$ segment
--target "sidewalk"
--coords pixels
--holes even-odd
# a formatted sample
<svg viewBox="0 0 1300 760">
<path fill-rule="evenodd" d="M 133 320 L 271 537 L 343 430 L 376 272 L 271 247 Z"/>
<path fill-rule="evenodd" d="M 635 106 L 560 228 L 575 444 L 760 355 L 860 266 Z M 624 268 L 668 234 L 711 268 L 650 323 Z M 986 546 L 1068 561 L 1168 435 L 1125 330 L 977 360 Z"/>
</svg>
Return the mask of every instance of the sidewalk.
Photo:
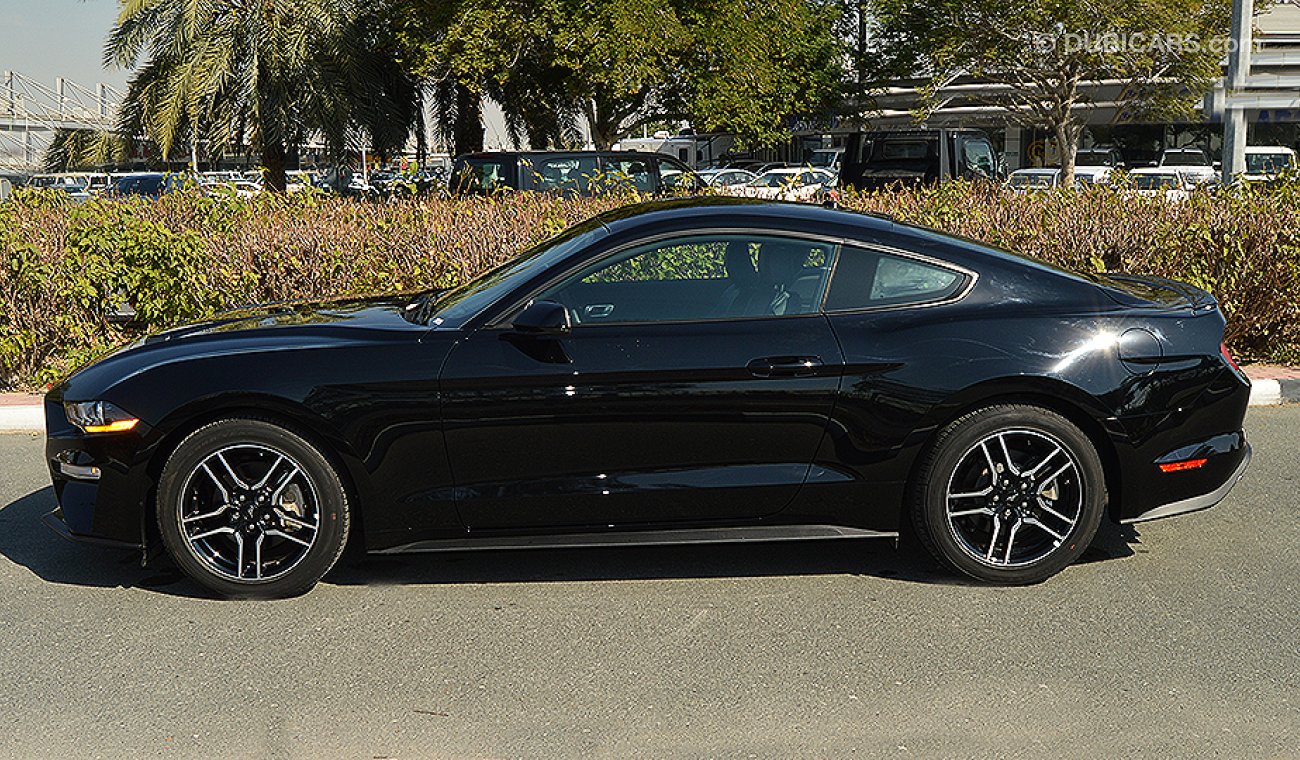
<svg viewBox="0 0 1300 760">
<path fill-rule="evenodd" d="M 1251 364 L 1243 368 L 1252 381 L 1250 406 L 1266 406 L 1300 402 L 1300 367 L 1292 367 Z M 44 431 L 44 415 L 41 395 L 0 392 L 0 432 L 15 431 Z"/>
</svg>

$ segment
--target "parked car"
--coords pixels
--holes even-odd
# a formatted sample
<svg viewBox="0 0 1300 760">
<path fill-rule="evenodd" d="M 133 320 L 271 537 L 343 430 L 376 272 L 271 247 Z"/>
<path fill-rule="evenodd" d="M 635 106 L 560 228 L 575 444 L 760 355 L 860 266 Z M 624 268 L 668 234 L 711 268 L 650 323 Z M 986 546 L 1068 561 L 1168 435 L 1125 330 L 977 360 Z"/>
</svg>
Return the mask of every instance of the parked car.
<svg viewBox="0 0 1300 760">
<path fill-rule="evenodd" d="M 1186 181 L 1196 184 L 1212 184 L 1220 181 L 1219 169 L 1204 151 L 1194 148 L 1164 149 L 1155 168 L 1168 169 L 1175 169 Z"/>
<path fill-rule="evenodd" d="M 628 188 L 649 194 L 660 194 L 679 189 L 696 189 L 703 184 L 686 165 L 665 154 L 617 151 L 584 151 L 550 152 L 535 151 L 468 154 L 458 157 L 453 165 L 449 189 L 455 195 L 492 193 L 507 190 L 554 192 L 569 195 L 590 195 L 616 188 Z"/>
<path fill-rule="evenodd" d="M 734 169 L 716 168 L 696 171 L 696 175 L 708 186 L 721 189 L 732 188 L 744 185 L 753 180 L 757 176 L 750 172 L 742 169 Z"/>
<path fill-rule="evenodd" d="M 1148 167 L 1134 170 L 1129 175 L 1129 181 L 1137 194 L 1145 196 L 1159 197 L 1169 201 L 1184 201 L 1197 187 L 1196 181 L 1183 172 L 1181 168 L 1154 168 Z"/>
<path fill-rule="evenodd" d="M 1180 282 L 1132 275 L 1083 275 L 885 218 L 813 206 L 714 197 L 679 199 L 616 209 L 583 223 L 459 287 L 416 295 L 251 307 L 155 334 L 70 375 L 46 395 L 47 456 L 58 506 L 45 522 L 67 537 L 154 554 L 157 540 L 183 572 L 221 595 L 267 597 L 303 593 L 334 565 L 349 540 L 360 550 L 383 553 L 471 549 L 896 536 L 909 522 L 925 546 L 951 568 L 995 584 L 1040 582 L 1080 558 L 1103 518 L 1129 523 L 1204 509 L 1223 499 L 1247 467 L 1251 452 L 1241 429 L 1251 388 L 1222 345 L 1225 319 L 1211 294 Z"/>
<path fill-rule="evenodd" d="M 829 190 L 836 186 L 836 179 L 834 175 L 823 170 L 806 167 L 802 168 L 785 168 L 773 169 L 756 177 L 748 183 L 731 189 L 732 193 L 745 197 L 773 200 L 815 202 L 823 200 Z"/>
<path fill-rule="evenodd" d="M 1097 185 L 1108 185 L 1112 183 L 1117 168 L 1109 165 L 1086 165 L 1075 167 L 1075 187 L 1082 187 Z"/>
<path fill-rule="evenodd" d="M 151 172 L 119 175 L 115 176 L 112 184 L 103 192 L 106 197 L 124 198 L 129 197 L 148 197 L 157 198 L 167 193 L 176 191 L 184 187 L 184 179 L 181 175 Z"/>
<path fill-rule="evenodd" d="M 1048 190 L 1058 187 L 1060 170 L 1056 168 L 1027 168 L 1013 171 L 1009 176 L 1006 183 L 1007 188 L 1014 192 L 1023 193 Z"/>
<path fill-rule="evenodd" d="M 964 129 L 936 129 L 932 130 L 904 130 L 857 133 L 850 136 L 840 174 L 841 184 L 863 190 L 878 190 L 894 185 L 928 184 L 954 179 L 982 179 L 1000 181 L 1005 175 L 988 136 L 983 131 Z"/>
<path fill-rule="evenodd" d="M 1091 148 L 1079 148 L 1076 153 L 1076 169 L 1084 167 L 1108 167 L 1112 169 L 1122 169 L 1127 167 L 1120 150 L 1114 147 L 1093 147 Z"/>
<path fill-rule="evenodd" d="M 1264 183 L 1276 181 L 1283 173 L 1294 172 L 1298 169 L 1297 152 L 1293 149 L 1280 146 L 1249 146 L 1245 148 L 1246 169 L 1242 179 L 1248 182 L 1257 182 Z"/>
<path fill-rule="evenodd" d="M 845 152 L 843 148 L 829 148 L 825 149 L 819 149 L 812 151 L 807 165 L 830 172 L 833 174 L 838 174 L 841 168 L 843 156 Z"/>
</svg>

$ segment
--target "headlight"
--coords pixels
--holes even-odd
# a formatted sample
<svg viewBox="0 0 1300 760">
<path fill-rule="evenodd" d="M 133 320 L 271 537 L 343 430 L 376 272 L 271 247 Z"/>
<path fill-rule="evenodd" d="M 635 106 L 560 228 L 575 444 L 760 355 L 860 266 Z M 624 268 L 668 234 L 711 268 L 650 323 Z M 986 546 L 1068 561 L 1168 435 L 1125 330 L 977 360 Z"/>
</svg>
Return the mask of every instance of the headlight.
<svg viewBox="0 0 1300 760">
<path fill-rule="evenodd" d="M 86 402 L 64 402 L 65 414 L 70 422 L 87 433 L 105 433 L 129 431 L 135 427 L 139 421 L 111 403 L 100 401 L 90 401 Z"/>
</svg>

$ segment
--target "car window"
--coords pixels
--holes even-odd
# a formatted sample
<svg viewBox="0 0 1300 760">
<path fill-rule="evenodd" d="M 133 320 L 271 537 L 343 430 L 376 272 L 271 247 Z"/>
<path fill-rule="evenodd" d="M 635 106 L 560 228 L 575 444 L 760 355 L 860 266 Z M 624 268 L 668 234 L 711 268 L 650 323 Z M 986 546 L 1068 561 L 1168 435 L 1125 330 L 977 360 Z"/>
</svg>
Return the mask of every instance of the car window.
<svg viewBox="0 0 1300 760">
<path fill-rule="evenodd" d="M 617 187 L 629 187 L 644 193 L 655 193 L 655 187 L 648 160 L 640 157 L 624 158 L 607 157 L 603 159 L 604 169 L 604 180 L 612 186 Z"/>
<path fill-rule="evenodd" d="M 968 170 L 975 175 L 986 178 L 992 178 L 996 172 L 994 158 L 991 146 L 987 142 L 980 140 L 968 140 L 963 143 L 963 151 L 965 163 Z"/>
<path fill-rule="evenodd" d="M 835 244 L 767 234 L 708 234 L 669 239 L 624 250 L 587 267 L 541 293 L 536 299 L 557 301 L 568 308 L 575 324 L 681 321 L 793 315 L 815 313 L 822 300 L 836 248 Z"/>
<path fill-rule="evenodd" d="M 668 158 L 662 158 L 658 160 L 662 190 L 675 190 L 692 191 L 700 189 L 704 184 L 700 177 L 683 164 Z"/>
<path fill-rule="evenodd" d="M 556 191 L 568 193 L 584 193 L 588 191 L 592 178 L 596 176 L 599 170 L 596 156 L 577 156 L 534 160 L 530 168 L 534 174 L 534 186 L 540 191 Z"/>
<path fill-rule="evenodd" d="M 480 159 L 461 159 L 456 162 L 451 182 L 452 191 L 460 193 L 490 193 L 508 187 L 507 166 L 503 160 Z"/>
<path fill-rule="evenodd" d="M 917 304 L 944 300 L 958 293 L 965 284 L 968 276 L 956 271 L 928 262 L 856 246 L 845 246 L 840 253 L 825 304 L 826 311 L 843 311 L 887 306 Z"/>
</svg>

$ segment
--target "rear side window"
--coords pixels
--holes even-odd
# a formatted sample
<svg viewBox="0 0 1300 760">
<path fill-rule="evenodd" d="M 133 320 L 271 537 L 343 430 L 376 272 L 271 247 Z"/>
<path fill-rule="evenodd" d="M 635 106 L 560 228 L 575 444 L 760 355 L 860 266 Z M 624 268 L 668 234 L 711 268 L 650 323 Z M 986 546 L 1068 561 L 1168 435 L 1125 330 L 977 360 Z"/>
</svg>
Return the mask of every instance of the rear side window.
<svg viewBox="0 0 1300 760">
<path fill-rule="evenodd" d="M 595 156 L 582 156 L 544 159 L 536 161 L 533 165 L 535 188 L 544 191 L 559 191 L 567 193 L 586 193 L 592 180 L 599 172 L 597 160 Z"/>
<path fill-rule="evenodd" d="M 452 174 L 451 188 L 454 192 L 465 193 L 489 193 L 509 187 L 508 168 L 505 161 L 492 159 L 462 159 L 457 161 Z"/>
<path fill-rule="evenodd" d="M 935 264 L 864 248 L 846 245 L 841 251 L 830 285 L 825 304 L 826 312 L 845 311 L 889 306 L 922 304 L 945 300 L 959 293 L 968 279 L 967 275 Z"/>
</svg>

